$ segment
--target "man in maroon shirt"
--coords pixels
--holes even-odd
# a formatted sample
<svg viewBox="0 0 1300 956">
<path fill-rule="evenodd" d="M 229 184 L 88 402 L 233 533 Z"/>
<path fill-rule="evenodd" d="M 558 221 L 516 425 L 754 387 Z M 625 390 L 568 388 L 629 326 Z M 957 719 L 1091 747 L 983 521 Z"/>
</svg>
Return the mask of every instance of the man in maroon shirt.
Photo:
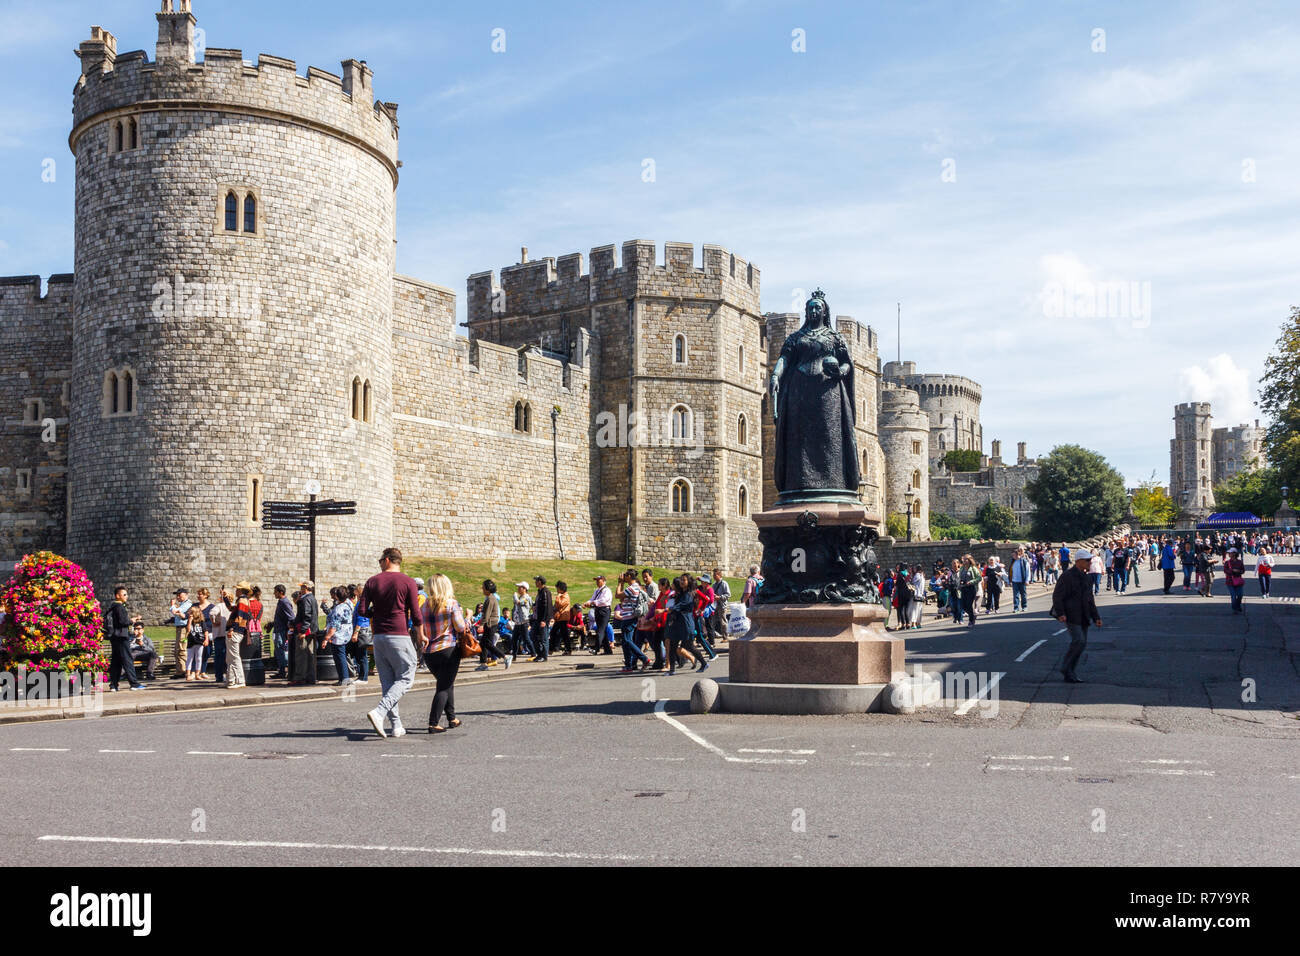
<svg viewBox="0 0 1300 956">
<path fill-rule="evenodd" d="M 380 559 L 381 572 L 371 577 L 364 586 L 356 613 L 371 620 L 374 656 L 383 695 L 378 706 L 366 714 L 379 737 L 387 737 L 384 727 L 385 717 L 391 722 L 393 738 L 406 734 L 399 715 L 398 702 L 413 684 L 420 652 L 425 646 L 416 582 L 401 571 L 402 556 L 398 548 L 385 549 Z"/>
</svg>

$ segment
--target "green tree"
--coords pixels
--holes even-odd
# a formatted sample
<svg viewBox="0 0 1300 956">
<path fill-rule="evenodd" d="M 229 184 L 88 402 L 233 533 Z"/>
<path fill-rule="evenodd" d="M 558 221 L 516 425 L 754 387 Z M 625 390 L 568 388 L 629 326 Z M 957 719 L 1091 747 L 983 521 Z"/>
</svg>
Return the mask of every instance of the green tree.
<svg viewBox="0 0 1300 956">
<path fill-rule="evenodd" d="M 1034 529 L 1037 537 L 1048 539 L 1078 540 L 1093 536 L 1114 526 L 1126 511 L 1126 495 L 1122 477 L 1100 454 L 1076 445 L 1060 445 L 1039 462 L 1039 477 L 1026 485 L 1026 495 L 1035 507 Z"/>
<path fill-rule="evenodd" d="M 1264 438 L 1265 452 L 1269 464 L 1276 469 L 1279 487 L 1283 484 L 1294 490 L 1300 483 L 1300 307 L 1292 307 L 1291 313 L 1283 325 L 1273 352 L 1267 357 L 1260 383 L 1258 406 L 1271 419 Z"/>
<path fill-rule="evenodd" d="M 1003 541 L 1008 540 L 1020 531 L 1018 519 L 1012 509 L 989 500 L 976 512 L 976 520 L 985 538 Z"/>
<path fill-rule="evenodd" d="M 888 534 L 896 539 L 905 539 L 907 532 L 907 517 L 904 513 L 898 512 L 890 512 L 886 518 L 886 530 Z"/>
<path fill-rule="evenodd" d="M 973 539 L 978 540 L 982 538 L 981 529 L 971 524 L 955 524 L 936 531 L 932 528 L 931 537 L 936 540 L 964 540 Z"/>
<path fill-rule="evenodd" d="M 1281 482 L 1279 469 L 1272 467 L 1267 467 L 1250 472 L 1240 473 L 1214 489 L 1217 510 L 1224 512 L 1250 512 L 1269 522 L 1281 503 Z"/>
<path fill-rule="evenodd" d="M 981 462 L 981 453 L 979 449 L 961 449 L 949 451 L 943 456 L 943 460 L 949 470 L 959 472 L 970 472 L 979 470 Z"/>
<path fill-rule="evenodd" d="M 1140 520 L 1143 527 L 1152 528 L 1171 528 L 1177 518 L 1178 508 L 1163 486 L 1158 485 L 1154 480 L 1143 481 L 1134 492 L 1132 506 L 1133 512 Z"/>
</svg>

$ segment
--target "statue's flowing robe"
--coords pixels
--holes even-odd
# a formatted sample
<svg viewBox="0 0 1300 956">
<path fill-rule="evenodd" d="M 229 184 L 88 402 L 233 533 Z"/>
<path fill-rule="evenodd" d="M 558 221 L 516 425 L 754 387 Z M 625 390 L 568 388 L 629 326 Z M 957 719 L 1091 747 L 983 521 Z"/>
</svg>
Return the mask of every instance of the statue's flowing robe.
<svg viewBox="0 0 1300 956">
<path fill-rule="evenodd" d="M 812 329 L 805 325 L 786 339 L 781 354 L 786 363 L 778 385 L 774 481 L 778 491 L 839 489 L 857 493 L 860 475 L 855 429 L 854 367 L 845 342 L 837 332 L 823 325 Z M 823 358 L 833 355 L 840 364 L 850 366 L 847 376 L 828 376 L 822 371 Z"/>
</svg>

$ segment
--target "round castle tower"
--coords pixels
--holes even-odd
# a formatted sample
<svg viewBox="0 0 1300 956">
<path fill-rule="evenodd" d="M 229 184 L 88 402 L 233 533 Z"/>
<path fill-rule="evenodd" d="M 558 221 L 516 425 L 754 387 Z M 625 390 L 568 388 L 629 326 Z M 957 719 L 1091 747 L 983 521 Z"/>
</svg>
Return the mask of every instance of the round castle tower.
<svg viewBox="0 0 1300 956">
<path fill-rule="evenodd" d="M 911 531 L 913 540 L 930 540 L 929 525 L 929 449 L 930 423 L 922 409 L 916 392 L 890 383 L 883 383 L 880 395 L 879 424 L 879 440 L 885 462 L 885 500 L 886 516 L 891 513 L 907 514 L 909 508 L 907 491 L 915 492 L 911 502 Z"/>
<path fill-rule="evenodd" d="M 207 49 L 203 62 L 195 63 L 195 20 L 188 0 L 163 0 L 154 62 L 141 51 L 117 56 L 114 36 L 96 26 L 78 51 L 83 72 L 74 92 L 74 125 L 69 142 L 77 161 L 68 549 L 102 587 L 122 581 L 155 609 L 177 585 L 218 587 L 246 577 L 262 586 L 300 581 L 307 573 L 307 536 L 301 532 L 260 530 L 261 500 L 306 500 L 305 482 L 319 480 L 322 498 L 357 500 L 357 516 L 322 519 L 318 536 L 318 574 L 328 584 L 365 575 L 392 529 L 392 319 L 397 151 L 396 105 L 375 103 L 365 62 L 345 60 L 341 78 L 313 68 L 300 78 L 292 61 L 263 55 L 251 66 L 238 50 Z"/>
<path fill-rule="evenodd" d="M 937 465 L 946 453 L 955 449 L 983 450 L 981 418 L 982 388 L 977 382 L 963 376 L 940 374 L 917 374 L 915 363 L 910 361 L 886 362 L 882 378 L 917 393 L 921 407 L 929 419 L 931 462 Z"/>
<path fill-rule="evenodd" d="M 1176 405 L 1174 419 L 1176 436 L 1171 441 L 1171 471 L 1169 492 L 1175 503 L 1190 513 L 1198 515 L 1212 511 L 1215 505 L 1213 490 L 1213 437 L 1211 404 L 1202 402 L 1190 402 Z"/>
</svg>

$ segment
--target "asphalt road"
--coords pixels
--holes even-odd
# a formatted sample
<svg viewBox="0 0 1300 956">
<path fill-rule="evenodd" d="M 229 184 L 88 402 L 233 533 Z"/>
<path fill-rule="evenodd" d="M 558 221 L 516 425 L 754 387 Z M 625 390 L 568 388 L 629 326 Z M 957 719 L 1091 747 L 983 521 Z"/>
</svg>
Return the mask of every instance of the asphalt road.
<svg viewBox="0 0 1300 956">
<path fill-rule="evenodd" d="M 1140 591 L 1100 599 L 1104 621 L 1079 672 L 1089 684 L 1066 686 L 1055 672 L 1067 639 L 1046 613 L 1045 592 L 1035 587 L 1029 614 L 989 616 L 972 629 L 930 625 L 909 635 L 909 661 L 941 675 L 971 675 L 953 688 L 992 688 L 979 700 L 960 695 L 912 716 L 782 717 L 688 714 L 692 674 L 653 680 L 592 671 L 466 686 L 458 700 L 464 727 L 444 735 L 380 741 L 363 720 L 369 699 L 0 726 L 0 833 L 14 862 L 79 865 L 588 863 L 811 864 L 1283 864 L 1300 863 L 1300 836 L 1291 819 L 1299 796 L 1300 601 L 1248 602 L 1245 616 L 1230 615 L 1226 597 L 1161 596 L 1154 573 L 1143 572 Z M 1300 599 L 1299 561 L 1282 561 L 1274 593 Z M 432 695 L 421 691 L 403 701 L 408 727 L 419 728 Z M 1253 679 L 1257 701 L 1241 701 L 1243 677 Z M 725 676 L 725 654 L 708 674 Z"/>
</svg>

